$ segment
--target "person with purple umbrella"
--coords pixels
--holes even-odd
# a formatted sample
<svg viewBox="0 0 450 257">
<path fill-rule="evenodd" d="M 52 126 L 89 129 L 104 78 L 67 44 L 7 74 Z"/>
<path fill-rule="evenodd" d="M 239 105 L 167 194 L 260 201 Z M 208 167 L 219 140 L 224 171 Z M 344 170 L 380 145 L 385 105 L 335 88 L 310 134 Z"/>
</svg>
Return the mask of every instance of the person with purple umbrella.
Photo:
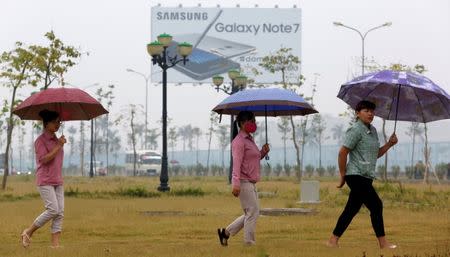
<svg viewBox="0 0 450 257">
<path fill-rule="evenodd" d="M 36 173 L 36 181 L 38 189 L 45 206 L 45 211 L 37 217 L 33 223 L 21 233 L 21 239 L 23 247 L 27 247 L 30 245 L 32 236 L 35 231 L 45 225 L 48 221 L 52 220 L 51 231 L 51 247 L 54 248 L 60 247 L 59 241 L 62 229 L 62 225 L 64 214 L 64 194 L 62 173 L 63 155 L 64 157 L 63 147 L 66 142 L 64 135 L 57 138 L 56 133 L 60 127 L 60 116 L 58 112 L 43 110 L 38 113 L 43 122 L 44 132 L 35 140 L 35 148 L 37 168 Z"/>
<path fill-rule="evenodd" d="M 339 218 L 330 238 L 326 244 L 331 247 L 338 247 L 338 242 L 341 237 L 363 204 L 369 209 L 372 225 L 380 247 L 392 249 L 398 246 L 388 242 L 385 236 L 383 217 L 383 207 L 382 202 L 372 184 L 373 181 L 376 177 L 375 173 L 376 161 L 398 142 L 397 136 L 393 133 L 386 144 L 380 147 L 377 131 L 371 124 L 373 120 L 376 106 L 373 102 L 363 100 L 358 103 L 355 108 L 357 120 L 347 131 L 345 136 L 343 145 L 340 149 L 338 157 L 338 162 L 340 174 L 340 180 L 338 188 L 342 188 L 346 182 L 350 190 L 347 203 L 342 213 Z M 347 156 L 350 157 L 347 164 Z"/>
<path fill-rule="evenodd" d="M 229 237 L 236 235 L 243 227 L 244 231 L 244 243 L 247 245 L 255 245 L 255 240 L 256 221 L 259 215 L 259 209 L 258 196 L 255 184 L 260 180 L 260 160 L 266 156 L 270 150 L 269 145 L 266 144 L 259 150 L 253 139 L 252 135 L 257 129 L 254 113 L 249 111 L 240 111 L 234 123 L 232 149 L 233 166 L 232 175 L 232 194 L 239 198 L 244 214 L 239 217 L 226 228 L 218 229 L 219 240 L 221 245 L 227 246 Z"/>
</svg>

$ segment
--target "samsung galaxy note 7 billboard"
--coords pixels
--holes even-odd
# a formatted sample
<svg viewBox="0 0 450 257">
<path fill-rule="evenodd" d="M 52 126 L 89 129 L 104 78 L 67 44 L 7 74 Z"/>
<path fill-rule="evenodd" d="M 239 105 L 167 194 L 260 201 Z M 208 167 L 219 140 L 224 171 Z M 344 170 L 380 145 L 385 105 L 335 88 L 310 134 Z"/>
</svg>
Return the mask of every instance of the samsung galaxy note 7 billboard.
<svg viewBox="0 0 450 257">
<path fill-rule="evenodd" d="M 254 78 L 257 82 L 266 83 L 272 83 L 280 80 L 280 74 L 273 74 L 266 71 L 259 65 L 264 57 L 274 53 L 282 47 L 292 48 L 292 54 L 299 57 L 301 53 L 301 10 L 297 8 L 206 8 L 199 7 L 189 8 L 180 7 L 171 8 L 159 7 L 152 7 L 151 24 L 151 36 L 154 41 L 159 34 L 167 33 L 173 36 L 173 42 L 168 48 L 170 57 L 176 54 L 176 44 L 183 42 L 187 42 L 193 45 L 193 50 L 186 65 L 180 63 L 168 71 L 168 82 L 183 83 L 211 82 L 214 75 L 223 75 L 227 79 L 226 72 L 231 69 L 240 69 L 248 76 Z M 152 82 L 161 82 L 161 70 L 156 64 L 152 69 Z M 291 67 L 291 72 L 300 75 L 300 67 Z M 254 76 L 255 69 L 261 73 Z"/>
</svg>

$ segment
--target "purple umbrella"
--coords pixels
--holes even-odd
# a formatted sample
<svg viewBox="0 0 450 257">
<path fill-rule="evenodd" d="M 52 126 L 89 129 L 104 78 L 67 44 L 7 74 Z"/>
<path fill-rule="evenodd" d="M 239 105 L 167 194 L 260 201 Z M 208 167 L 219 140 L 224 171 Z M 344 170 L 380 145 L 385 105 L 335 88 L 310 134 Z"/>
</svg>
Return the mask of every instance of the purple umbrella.
<svg viewBox="0 0 450 257">
<path fill-rule="evenodd" d="M 319 113 L 314 108 L 301 97 L 294 92 L 290 90 L 275 88 L 261 88 L 259 89 L 249 89 L 238 92 L 226 98 L 212 110 L 221 115 L 226 114 L 237 115 L 241 111 L 251 111 L 257 116 L 265 116 L 265 133 L 266 143 L 268 142 L 267 129 L 267 116 L 274 116 L 272 117 L 283 116 L 305 115 Z M 269 159 L 267 155 L 265 159 Z"/>
<path fill-rule="evenodd" d="M 412 72 L 402 71 L 383 70 L 378 72 L 369 73 L 354 79 L 342 85 L 337 97 L 341 99 L 354 108 L 359 101 L 366 100 L 373 102 L 377 105 L 376 115 L 387 120 L 395 120 L 394 132 L 397 120 L 404 121 L 422 122 L 423 123 L 450 118 L 450 95 L 441 88 L 426 77 Z"/>
</svg>

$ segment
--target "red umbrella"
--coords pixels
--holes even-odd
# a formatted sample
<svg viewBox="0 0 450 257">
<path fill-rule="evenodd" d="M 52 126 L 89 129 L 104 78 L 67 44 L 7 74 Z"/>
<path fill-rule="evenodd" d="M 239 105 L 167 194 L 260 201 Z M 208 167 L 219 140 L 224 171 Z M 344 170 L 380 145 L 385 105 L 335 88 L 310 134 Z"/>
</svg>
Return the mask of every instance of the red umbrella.
<svg viewBox="0 0 450 257">
<path fill-rule="evenodd" d="M 58 112 L 60 115 L 61 121 L 78 120 L 89 120 L 108 112 L 98 101 L 82 90 L 75 88 L 68 88 L 62 87 L 60 88 L 50 88 L 34 94 L 27 98 L 18 106 L 17 106 L 13 112 L 23 120 L 41 120 L 41 117 L 38 115 L 40 111 L 45 109 Z"/>
</svg>

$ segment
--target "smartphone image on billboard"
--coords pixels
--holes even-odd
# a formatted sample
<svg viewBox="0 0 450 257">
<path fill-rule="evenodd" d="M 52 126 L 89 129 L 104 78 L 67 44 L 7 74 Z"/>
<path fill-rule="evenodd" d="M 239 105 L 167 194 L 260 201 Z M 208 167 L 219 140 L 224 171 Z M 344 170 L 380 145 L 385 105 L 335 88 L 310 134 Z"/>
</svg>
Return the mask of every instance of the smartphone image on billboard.
<svg viewBox="0 0 450 257">
<path fill-rule="evenodd" d="M 214 53 L 226 58 L 231 58 L 251 53 L 256 51 L 256 47 L 249 45 L 224 39 L 210 36 L 201 37 L 201 34 L 195 33 L 190 34 L 186 34 L 176 35 L 177 41 L 182 42 L 197 42 L 201 39 L 196 48 L 198 48 L 205 51 Z"/>
<path fill-rule="evenodd" d="M 189 61 L 184 65 L 180 63 L 174 67 L 174 69 L 196 80 L 200 81 L 214 76 L 214 75 L 226 73 L 231 69 L 240 69 L 240 64 L 222 56 L 197 48 L 194 48 L 192 52 L 188 57 Z M 168 52 L 171 57 L 177 53 L 177 48 L 178 42 L 172 41 L 171 45 L 168 48 Z"/>
</svg>

